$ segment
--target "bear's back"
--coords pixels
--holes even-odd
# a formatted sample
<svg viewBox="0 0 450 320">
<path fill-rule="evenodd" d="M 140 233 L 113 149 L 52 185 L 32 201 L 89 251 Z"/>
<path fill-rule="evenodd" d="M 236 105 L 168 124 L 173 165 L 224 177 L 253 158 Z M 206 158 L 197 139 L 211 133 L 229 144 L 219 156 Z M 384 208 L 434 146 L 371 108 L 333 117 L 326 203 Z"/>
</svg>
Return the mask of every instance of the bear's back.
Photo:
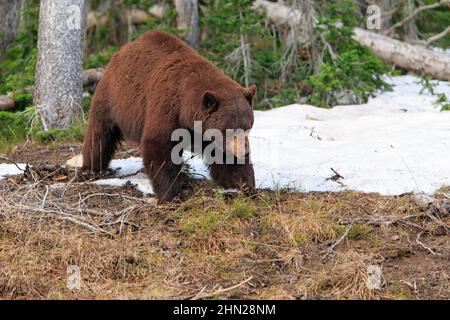
<svg viewBox="0 0 450 320">
<path fill-rule="evenodd" d="M 114 55 L 107 66 L 103 77 L 96 90 L 94 99 L 102 101 L 109 112 L 112 120 L 121 130 L 125 138 L 138 142 L 142 135 L 146 114 L 169 113 L 176 113 L 180 105 L 179 100 L 183 97 L 198 91 L 200 95 L 205 90 L 213 89 L 213 86 L 223 88 L 239 88 L 238 84 L 226 76 L 212 63 L 199 55 L 191 48 L 181 40 L 174 36 L 166 33 L 152 31 L 145 34 L 121 48 L 119 52 Z M 165 108 L 162 112 L 157 108 Z"/>
<path fill-rule="evenodd" d="M 192 49 L 180 39 L 173 35 L 167 33 L 155 31 L 151 31 L 146 33 L 137 39 L 136 42 L 141 43 L 145 46 L 152 49 L 156 49 L 162 54 L 169 54 L 177 52 L 184 52 L 194 53 L 196 52 Z"/>
<path fill-rule="evenodd" d="M 105 101 L 105 107 L 109 109 L 113 120 L 121 129 L 124 136 L 132 140 L 137 141 L 141 135 L 144 123 L 145 111 L 149 101 L 157 99 L 165 99 L 173 94 L 172 90 L 178 88 L 175 82 L 180 79 L 181 75 L 186 73 L 184 69 L 192 67 L 194 61 L 205 61 L 197 53 L 181 40 L 170 34 L 154 31 L 150 31 L 121 48 L 111 59 L 107 66 L 103 77 L 97 87 L 95 94 L 99 100 Z M 184 61 L 183 66 L 178 65 L 179 68 L 170 68 L 170 64 L 180 60 Z M 171 82 L 170 87 L 162 82 Z M 170 75 L 171 81 L 166 80 Z"/>
<path fill-rule="evenodd" d="M 116 79 L 125 78 L 132 76 L 141 83 L 145 82 L 146 78 L 151 75 L 151 71 L 158 65 L 163 64 L 175 56 L 196 56 L 196 52 L 187 45 L 181 40 L 174 36 L 169 34 L 155 31 L 150 31 L 140 37 L 136 40 L 122 47 L 119 52 L 114 55 L 108 65 L 106 72 L 115 74 Z"/>
</svg>

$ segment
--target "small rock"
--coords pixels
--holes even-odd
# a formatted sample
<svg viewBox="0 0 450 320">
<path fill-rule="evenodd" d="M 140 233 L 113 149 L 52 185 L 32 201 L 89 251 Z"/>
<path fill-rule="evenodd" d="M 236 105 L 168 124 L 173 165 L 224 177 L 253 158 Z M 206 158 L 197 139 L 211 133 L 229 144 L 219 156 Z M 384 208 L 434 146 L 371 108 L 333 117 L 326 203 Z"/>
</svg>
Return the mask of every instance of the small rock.
<svg viewBox="0 0 450 320">
<path fill-rule="evenodd" d="M 0 96 L 0 111 L 6 111 L 14 109 L 15 105 L 14 101 L 11 97 L 7 96 Z"/>
</svg>

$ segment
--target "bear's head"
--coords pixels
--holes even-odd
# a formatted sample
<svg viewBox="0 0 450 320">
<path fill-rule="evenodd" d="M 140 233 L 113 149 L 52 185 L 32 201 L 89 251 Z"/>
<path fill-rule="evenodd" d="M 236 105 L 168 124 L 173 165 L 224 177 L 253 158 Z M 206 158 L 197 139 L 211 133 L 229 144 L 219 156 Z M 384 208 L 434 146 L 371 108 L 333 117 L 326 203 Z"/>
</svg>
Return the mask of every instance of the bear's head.
<svg viewBox="0 0 450 320">
<path fill-rule="evenodd" d="M 220 132 L 223 137 L 223 149 L 233 154 L 238 157 L 243 157 L 248 155 L 250 151 L 248 139 L 248 134 L 254 123 L 253 103 L 253 99 L 256 92 L 256 86 L 245 88 L 235 83 L 228 82 L 214 86 L 208 85 L 207 89 L 199 90 L 191 90 L 186 102 L 182 104 L 183 106 L 180 115 L 183 125 L 190 130 L 194 130 L 193 126 L 195 121 L 201 121 L 203 134 L 213 133 L 214 138 L 216 137 L 214 132 Z"/>
</svg>

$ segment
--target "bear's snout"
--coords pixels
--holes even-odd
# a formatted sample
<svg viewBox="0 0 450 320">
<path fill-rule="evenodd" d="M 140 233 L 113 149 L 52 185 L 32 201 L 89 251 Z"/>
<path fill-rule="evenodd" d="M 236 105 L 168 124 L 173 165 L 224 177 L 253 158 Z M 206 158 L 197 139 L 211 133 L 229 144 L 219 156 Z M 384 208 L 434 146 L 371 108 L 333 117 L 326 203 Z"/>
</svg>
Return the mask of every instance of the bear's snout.
<svg viewBox="0 0 450 320">
<path fill-rule="evenodd" d="M 231 139 L 230 138 L 227 144 L 227 150 L 228 150 L 235 156 L 240 159 L 242 159 L 246 157 L 250 154 L 250 145 L 248 136 L 248 132 L 243 133 L 234 135 Z"/>
</svg>

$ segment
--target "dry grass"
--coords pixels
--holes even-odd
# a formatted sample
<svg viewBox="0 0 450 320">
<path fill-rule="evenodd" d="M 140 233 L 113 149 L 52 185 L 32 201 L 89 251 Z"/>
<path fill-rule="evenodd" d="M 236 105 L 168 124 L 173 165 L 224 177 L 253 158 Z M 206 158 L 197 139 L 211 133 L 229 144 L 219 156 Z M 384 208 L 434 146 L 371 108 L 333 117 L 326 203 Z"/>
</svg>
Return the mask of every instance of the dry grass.
<svg viewBox="0 0 450 320">
<path fill-rule="evenodd" d="M 255 299 L 450 299 L 449 215 L 427 215 L 425 209 L 417 205 L 412 196 L 390 197 L 352 192 L 299 194 L 285 191 L 260 191 L 256 199 L 235 198 L 225 199 L 211 191 L 213 187 L 207 182 L 201 183 L 187 202 L 158 206 L 131 187 L 119 188 L 93 185 L 79 180 L 69 173 L 41 178 L 13 179 L 0 181 L 0 299 L 179 299 L 194 298 L 213 299 L 220 298 Z M 385 284 L 381 290 L 371 290 L 366 287 L 368 265 L 376 265 L 382 267 Z M 67 285 L 67 267 L 76 265 L 80 268 L 82 282 L 80 290 L 68 290 Z M 414 214 L 408 221 L 416 226 L 403 223 L 385 224 L 370 224 L 371 220 L 393 221 Z M 342 224 L 356 218 L 362 218 L 370 222 Z M 444 189 L 437 197 L 446 199 L 449 191 Z M 420 232 L 420 243 L 416 241 Z"/>
</svg>

